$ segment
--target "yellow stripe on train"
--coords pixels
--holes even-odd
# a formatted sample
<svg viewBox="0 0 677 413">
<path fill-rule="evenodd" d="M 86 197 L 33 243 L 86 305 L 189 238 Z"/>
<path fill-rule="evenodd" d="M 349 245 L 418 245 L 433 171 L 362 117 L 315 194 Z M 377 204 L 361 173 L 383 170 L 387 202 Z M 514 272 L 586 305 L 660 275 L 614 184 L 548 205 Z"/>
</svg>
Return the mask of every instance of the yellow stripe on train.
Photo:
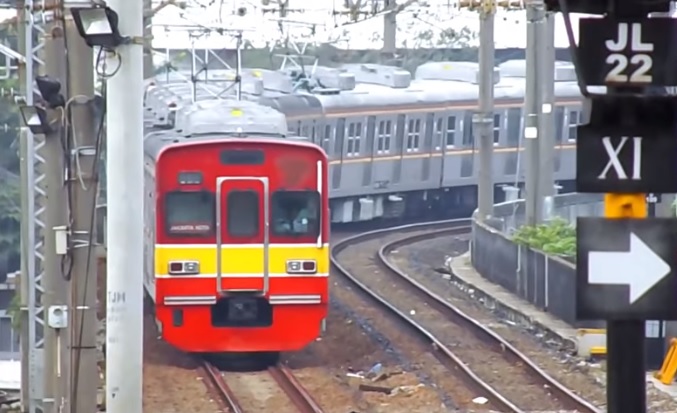
<svg viewBox="0 0 677 413">
<path fill-rule="evenodd" d="M 155 245 L 155 272 L 157 277 L 168 276 L 169 265 L 170 261 L 195 261 L 199 262 L 201 274 L 217 274 L 217 262 L 216 245 Z M 269 273 L 286 273 L 286 260 L 315 260 L 317 264 L 317 273 L 323 274 L 329 272 L 329 247 L 326 243 L 321 249 L 314 245 L 274 244 L 269 246 Z M 221 274 L 263 274 L 263 245 L 252 245 L 240 246 L 230 244 L 221 249 Z"/>
</svg>

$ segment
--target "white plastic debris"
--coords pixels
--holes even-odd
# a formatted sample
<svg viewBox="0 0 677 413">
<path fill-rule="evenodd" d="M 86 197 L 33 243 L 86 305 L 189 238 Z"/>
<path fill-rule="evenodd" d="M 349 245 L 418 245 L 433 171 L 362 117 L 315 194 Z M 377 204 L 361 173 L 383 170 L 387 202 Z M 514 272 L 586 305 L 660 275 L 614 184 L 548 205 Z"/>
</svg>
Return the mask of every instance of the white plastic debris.
<svg viewBox="0 0 677 413">
<path fill-rule="evenodd" d="M 481 397 L 477 397 L 472 400 L 475 404 L 483 405 L 487 403 L 488 401 L 488 399 L 484 397 L 480 396 Z"/>
</svg>

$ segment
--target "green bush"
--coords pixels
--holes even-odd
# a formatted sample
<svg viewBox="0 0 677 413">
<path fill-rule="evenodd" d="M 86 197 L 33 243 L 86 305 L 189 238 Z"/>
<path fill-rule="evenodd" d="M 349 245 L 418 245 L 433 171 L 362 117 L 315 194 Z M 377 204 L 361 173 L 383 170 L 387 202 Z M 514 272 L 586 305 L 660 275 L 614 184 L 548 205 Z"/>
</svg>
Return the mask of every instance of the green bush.
<svg viewBox="0 0 677 413">
<path fill-rule="evenodd" d="M 518 229 L 513 236 L 513 241 L 520 245 L 524 245 L 547 254 L 565 257 L 571 259 L 575 258 L 576 252 L 576 235 L 575 228 L 566 221 L 560 218 L 557 218 L 546 224 L 542 224 L 535 226 L 523 226 Z"/>
</svg>

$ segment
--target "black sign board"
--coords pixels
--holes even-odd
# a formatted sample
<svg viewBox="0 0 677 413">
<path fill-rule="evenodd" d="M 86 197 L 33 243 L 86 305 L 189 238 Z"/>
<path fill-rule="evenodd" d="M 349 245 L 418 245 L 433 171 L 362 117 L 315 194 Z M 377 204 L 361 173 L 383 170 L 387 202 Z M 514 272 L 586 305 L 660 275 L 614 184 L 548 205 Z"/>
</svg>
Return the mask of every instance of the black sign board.
<svg viewBox="0 0 677 413">
<path fill-rule="evenodd" d="M 649 192 L 662 193 L 677 193 L 677 137 L 673 134 L 651 130 L 647 131 L 642 128 L 622 129 L 612 126 L 594 128 L 589 125 L 578 126 L 577 139 L 576 183 L 578 192 L 587 193 L 645 193 Z"/>
<path fill-rule="evenodd" d="M 577 219 L 577 286 L 576 297 L 577 319 L 582 320 L 648 320 L 652 319 L 677 320 L 677 301 L 675 297 L 677 290 L 677 277 L 674 271 L 677 265 L 677 220 L 669 218 L 627 219 L 611 219 L 586 217 Z"/>
<path fill-rule="evenodd" d="M 606 193 L 677 193 L 677 98 L 668 96 L 656 97 L 646 97 L 592 96 L 591 101 L 592 106 L 589 123 L 578 127 L 577 134 L 577 149 L 576 180 L 578 192 Z"/>
<path fill-rule="evenodd" d="M 618 86 L 646 86 L 650 85 L 671 86 L 677 85 L 677 50 L 674 46 L 675 40 L 665 33 L 677 33 L 677 20 L 670 18 L 653 18 L 619 19 L 608 17 L 604 18 L 582 18 L 579 22 L 579 63 L 583 78 L 588 85 L 593 86 L 607 85 Z"/>
</svg>

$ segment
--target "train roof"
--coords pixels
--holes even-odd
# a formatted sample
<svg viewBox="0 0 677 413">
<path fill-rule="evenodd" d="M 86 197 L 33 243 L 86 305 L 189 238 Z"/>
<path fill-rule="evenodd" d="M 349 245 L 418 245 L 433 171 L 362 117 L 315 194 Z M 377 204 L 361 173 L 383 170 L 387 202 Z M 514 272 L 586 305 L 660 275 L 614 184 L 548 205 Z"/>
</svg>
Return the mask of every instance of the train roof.
<svg viewBox="0 0 677 413">
<path fill-rule="evenodd" d="M 181 136 L 174 133 L 174 131 L 157 131 L 147 135 L 144 141 L 145 154 L 156 161 L 169 146 L 174 147 L 202 145 L 217 141 L 240 142 L 245 141 L 252 144 L 285 146 L 297 148 L 299 147 L 314 148 L 319 152 L 326 156 L 320 147 L 299 137 L 291 136 L 287 139 L 253 136 L 255 137 L 225 136 L 222 134 L 218 134 L 190 137 Z"/>
<path fill-rule="evenodd" d="M 479 96 L 479 65 L 475 62 L 430 62 L 420 65 L 413 75 L 400 67 L 374 64 L 344 64 L 337 68 L 318 66 L 297 67 L 278 70 L 250 68 L 242 70 L 244 98 L 276 109 L 291 117 L 300 117 L 325 113 L 334 113 L 379 110 L 392 106 L 409 107 L 424 105 L 443 106 L 476 102 Z M 526 60 L 508 60 L 494 69 L 494 96 L 496 100 L 519 100 L 524 98 L 526 87 Z M 576 79 L 576 74 L 572 63 L 558 61 L 554 68 L 555 96 L 559 98 L 578 99 L 581 95 Z M 178 92 L 173 94 L 166 91 L 150 93 L 149 102 L 153 101 L 159 108 L 153 110 L 161 115 L 174 95 L 186 96 L 190 86 L 170 85 L 166 86 Z M 209 99 L 216 89 L 223 90 L 224 82 L 214 82 L 197 85 L 200 90 L 214 89 L 214 91 L 201 91 L 198 100 Z M 247 82 L 257 85 L 255 94 L 245 90 Z M 230 71 L 221 76 L 229 79 L 235 72 Z"/>
<path fill-rule="evenodd" d="M 163 138 L 152 138 L 156 134 L 150 133 L 144 143 L 148 154 L 155 158 L 160 150 L 169 142 L 193 139 L 197 137 L 206 139 L 210 136 L 222 137 L 227 136 L 267 136 L 279 138 L 285 138 L 288 134 L 287 124 L 285 115 L 274 109 L 251 101 L 231 99 L 214 99 L 199 101 L 172 108 L 173 129 L 159 133 Z"/>
</svg>

